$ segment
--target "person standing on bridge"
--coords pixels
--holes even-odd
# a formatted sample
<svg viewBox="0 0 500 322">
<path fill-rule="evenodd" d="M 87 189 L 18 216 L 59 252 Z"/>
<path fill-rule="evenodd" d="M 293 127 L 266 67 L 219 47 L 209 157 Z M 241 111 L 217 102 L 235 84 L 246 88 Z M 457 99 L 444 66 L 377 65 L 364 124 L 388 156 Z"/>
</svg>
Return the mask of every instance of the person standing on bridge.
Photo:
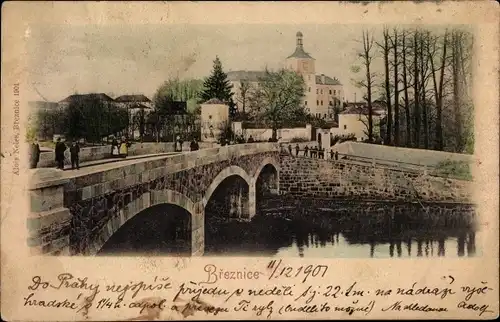
<svg viewBox="0 0 500 322">
<path fill-rule="evenodd" d="M 67 148 L 65 144 L 62 142 L 60 137 L 59 137 L 55 146 L 55 160 L 57 164 L 57 169 L 59 169 L 63 170 L 64 168 L 64 157 L 65 159 L 64 153 Z"/>
<path fill-rule="evenodd" d="M 307 157 L 308 155 L 309 148 L 306 144 L 306 147 L 304 149 L 304 156 Z"/>
<path fill-rule="evenodd" d="M 75 169 L 75 166 L 78 171 L 79 167 L 79 155 L 80 149 L 79 145 L 77 141 L 74 141 L 71 146 L 70 149 L 70 155 L 72 167 L 72 169 Z"/>
<path fill-rule="evenodd" d="M 191 151 L 195 151 L 199 150 L 199 147 L 198 143 L 194 137 L 193 140 L 191 142 L 190 147 Z"/>
<path fill-rule="evenodd" d="M 127 142 L 125 138 L 126 137 L 122 137 L 120 144 L 119 153 L 122 158 L 123 158 L 127 157 L 128 153 L 128 147 Z"/>
<path fill-rule="evenodd" d="M 296 156 L 300 155 L 299 154 L 300 149 L 298 144 L 297 143 L 295 148 L 296 152 Z"/>
<path fill-rule="evenodd" d="M 38 143 L 37 139 L 35 139 L 30 148 L 30 168 L 36 168 L 40 158 L 40 147 Z"/>
<path fill-rule="evenodd" d="M 111 145 L 111 153 L 112 157 L 118 157 L 119 155 L 119 146 L 118 142 L 115 137 L 113 137 Z"/>
<path fill-rule="evenodd" d="M 334 153 L 332 149 L 330 151 L 330 157 L 333 161 L 334 157 Z"/>
<path fill-rule="evenodd" d="M 292 153 L 292 147 L 290 143 L 288 146 L 288 150 L 290 155 L 294 155 Z"/>
</svg>

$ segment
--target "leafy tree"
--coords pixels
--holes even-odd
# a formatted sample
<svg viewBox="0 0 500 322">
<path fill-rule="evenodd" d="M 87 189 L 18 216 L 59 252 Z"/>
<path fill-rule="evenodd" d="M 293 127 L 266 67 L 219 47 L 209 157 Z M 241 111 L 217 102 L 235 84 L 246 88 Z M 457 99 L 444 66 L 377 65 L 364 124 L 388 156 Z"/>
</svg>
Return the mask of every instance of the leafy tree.
<svg viewBox="0 0 500 322">
<path fill-rule="evenodd" d="M 234 115 L 236 111 L 236 106 L 233 100 L 233 94 L 232 89 L 233 87 L 227 77 L 227 74 L 224 73 L 220 59 L 216 55 L 216 59 L 214 61 L 212 73 L 209 77 L 205 79 L 203 86 L 203 90 L 200 94 L 200 98 L 202 102 L 208 101 L 213 98 L 216 98 L 229 105 L 230 111 L 230 115 Z"/>
<path fill-rule="evenodd" d="M 256 118 L 266 123 L 272 128 L 272 138 L 274 141 L 277 137 L 277 130 L 289 122 L 295 120 L 297 114 L 305 114 L 304 107 L 301 101 L 305 91 L 305 84 L 303 78 L 298 74 L 292 71 L 282 69 L 276 72 L 266 70 L 265 75 L 258 80 L 258 84 L 251 95 L 250 104 L 253 112 Z"/>
<path fill-rule="evenodd" d="M 188 112 L 192 114 L 196 114 L 197 109 L 199 109 L 198 98 L 203 87 L 203 81 L 196 79 L 187 79 L 185 80 L 174 79 L 165 81 L 156 91 L 155 97 L 169 97 L 171 100 L 187 102 L 187 108 Z"/>
<path fill-rule="evenodd" d="M 64 132 L 67 137 L 74 139 L 84 138 L 88 141 L 93 142 L 100 142 L 102 137 L 119 132 L 125 129 L 127 125 L 127 111 L 118 107 L 105 103 L 96 97 L 84 96 L 73 100 L 65 110 L 65 128 Z"/>
</svg>

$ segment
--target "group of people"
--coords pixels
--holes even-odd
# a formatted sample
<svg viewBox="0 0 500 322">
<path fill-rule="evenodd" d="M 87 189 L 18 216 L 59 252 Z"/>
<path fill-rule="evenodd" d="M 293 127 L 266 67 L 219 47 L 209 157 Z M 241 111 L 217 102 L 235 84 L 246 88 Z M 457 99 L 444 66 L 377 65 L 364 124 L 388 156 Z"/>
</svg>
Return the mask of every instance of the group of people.
<svg viewBox="0 0 500 322">
<path fill-rule="evenodd" d="M 64 170 L 65 152 L 68 148 L 65 143 L 61 141 L 61 138 L 58 138 L 55 147 L 55 159 L 58 169 Z M 71 143 L 69 147 L 70 151 L 71 167 L 73 169 L 79 169 L 79 156 L 80 148 L 79 144 L 76 140 Z"/>
<path fill-rule="evenodd" d="M 117 138 L 113 138 L 111 145 L 111 153 L 112 157 L 120 157 L 125 158 L 128 154 L 128 148 L 130 145 L 126 138 L 122 137 L 119 143 L 116 139 Z"/>
<path fill-rule="evenodd" d="M 307 146 L 302 150 L 300 148 L 298 144 L 296 144 L 295 149 L 295 155 L 299 157 L 299 152 L 304 150 L 304 152 L 303 156 L 307 157 L 324 159 L 325 155 L 325 148 L 322 148 L 318 146 L 314 146 L 310 148 Z M 332 159 L 338 160 L 338 152 L 336 151 L 330 150 L 330 159 L 334 160 Z M 289 144 L 288 147 L 288 151 L 290 155 L 293 155 L 293 149 L 291 144 Z"/>
</svg>

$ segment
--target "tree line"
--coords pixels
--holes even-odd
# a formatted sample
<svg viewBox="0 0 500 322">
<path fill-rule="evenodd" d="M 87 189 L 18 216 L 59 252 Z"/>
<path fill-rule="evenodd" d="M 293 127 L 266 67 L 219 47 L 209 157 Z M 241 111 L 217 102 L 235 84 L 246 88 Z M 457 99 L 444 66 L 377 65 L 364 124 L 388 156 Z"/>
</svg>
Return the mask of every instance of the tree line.
<svg viewBox="0 0 500 322">
<path fill-rule="evenodd" d="M 472 153 L 474 144 L 473 109 L 471 94 L 471 71 L 473 36 L 468 30 L 457 28 L 428 29 L 420 28 L 394 28 L 384 27 L 381 35 L 376 37 L 374 31 L 366 30 L 362 32 L 361 48 L 358 53 L 360 66 L 353 66 L 352 71 L 359 75 L 354 84 L 364 90 L 368 111 L 368 138 L 373 141 L 373 100 L 378 94 L 379 100 L 384 102 L 387 108 L 387 116 L 384 121 L 383 134 L 384 144 L 409 147 Z M 376 68 L 383 64 L 383 69 Z"/>
</svg>

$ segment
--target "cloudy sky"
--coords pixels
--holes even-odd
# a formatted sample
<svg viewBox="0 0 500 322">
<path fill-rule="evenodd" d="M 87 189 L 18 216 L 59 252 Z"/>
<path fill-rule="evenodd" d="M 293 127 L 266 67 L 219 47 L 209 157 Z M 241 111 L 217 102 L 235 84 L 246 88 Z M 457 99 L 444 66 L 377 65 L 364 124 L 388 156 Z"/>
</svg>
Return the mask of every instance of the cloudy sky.
<svg viewBox="0 0 500 322">
<path fill-rule="evenodd" d="M 295 50 L 295 33 L 300 30 L 304 36 L 304 47 L 316 60 L 316 73 L 336 77 L 343 83 L 347 100 L 353 100 L 356 89 L 352 84 L 353 75 L 350 71 L 351 66 L 358 63 L 356 53 L 360 47 L 361 31 L 368 26 L 354 25 L 249 25 L 185 25 L 147 25 L 94 27 L 90 26 L 35 26 L 31 28 L 27 48 L 31 54 L 29 69 L 30 79 L 35 89 L 49 101 L 58 101 L 73 93 L 103 92 L 115 96 L 142 93 L 151 97 L 162 82 L 172 77 L 189 78 L 202 78 L 209 75 L 216 54 L 220 57 L 225 71 L 236 70 L 259 70 L 265 67 L 280 68 L 285 58 Z M 30 99 L 42 99 L 32 93 Z M 362 98 L 359 90 L 356 98 Z"/>
</svg>

